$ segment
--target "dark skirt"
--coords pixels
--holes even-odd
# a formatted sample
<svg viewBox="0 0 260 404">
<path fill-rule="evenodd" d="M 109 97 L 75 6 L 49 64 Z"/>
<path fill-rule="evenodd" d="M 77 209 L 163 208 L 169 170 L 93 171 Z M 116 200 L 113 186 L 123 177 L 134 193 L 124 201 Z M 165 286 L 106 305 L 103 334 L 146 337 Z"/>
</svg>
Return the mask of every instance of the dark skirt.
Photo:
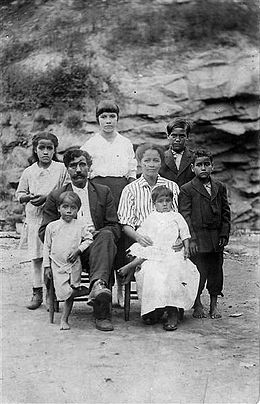
<svg viewBox="0 0 260 404">
<path fill-rule="evenodd" d="M 110 176 L 104 177 L 99 176 L 92 179 L 92 182 L 99 184 L 108 186 L 110 189 L 114 199 L 116 207 L 116 209 L 118 208 L 120 197 L 123 189 L 128 183 L 126 177 L 114 177 Z"/>
</svg>

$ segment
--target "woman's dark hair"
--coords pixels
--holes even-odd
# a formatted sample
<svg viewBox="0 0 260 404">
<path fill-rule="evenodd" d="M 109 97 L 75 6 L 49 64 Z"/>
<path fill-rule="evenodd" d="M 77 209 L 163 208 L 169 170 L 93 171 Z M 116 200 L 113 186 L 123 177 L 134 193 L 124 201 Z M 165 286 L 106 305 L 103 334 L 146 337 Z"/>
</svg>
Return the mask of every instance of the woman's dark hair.
<svg viewBox="0 0 260 404">
<path fill-rule="evenodd" d="M 81 206 L 81 202 L 80 198 L 75 192 L 71 191 L 65 191 L 60 194 L 58 200 L 58 206 L 59 206 L 64 203 L 65 200 L 69 200 L 70 202 L 74 202 L 78 209 L 79 210 Z"/>
<path fill-rule="evenodd" d="M 96 117 L 98 124 L 99 122 L 99 117 L 102 113 L 106 112 L 111 113 L 116 113 L 117 115 L 117 121 L 119 118 L 119 108 L 117 104 L 112 100 L 104 100 L 100 102 L 99 102 L 96 108 Z"/>
<path fill-rule="evenodd" d="M 205 149 L 198 149 L 196 150 L 195 150 L 193 155 L 192 164 L 194 164 L 197 158 L 204 157 L 205 157 L 209 158 L 211 163 L 213 163 L 213 158 L 212 153 Z"/>
<path fill-rule="evenodd" d="M 139 163 L 141 161 L 144 155 L 147 150 L 155 150 L 159 153 L 162 163 L 164 160 L 164 153 L 161 147 L 157 145 L 149 143 L 146 143 L 139 145 L 136 150 L 136 157 Z"/>
<path fill-rule="evenodd" d="M 173 198 L 173 192 L 167 187 L 163 185 L 161 186 L 159 186 L 153 189 L 151 196 L 152 198 L 152 202 L 155 203 L 158 198 L 159 197 L 164 196 L 168 197 L 169 196 L 172 200 Z"/>
<path fill-rule="evenodd" d="M 33 148 L 32 150 L 32 154 L 28 159 L 29 164 L 31 165 L 36 162 L 39 161 L 36 151 L 37 146 L 40 140 L 48 140 L 52 142 L 54 146 L 54 154 L 52 160 L 56 161 L 60 161 L 59 160 L 57 157 L 56 152 L 58 145 L 58 138 L 53 134 L 49 132 L 38 132 L 32 139 L 32 144 Z"/>
<path fill-rule="evenodd" d="M 188 138 L 191 131 L 192 124 L 191 123 L 189 120 L 182 118 L 177 118 L 168 123 L 168 124 L 166 128 L 167 134 L 168 136 L 172 133 L 173 129 L 178 128 L 184 129 L 187 137 Z"/>
<path fill-rule="evenodd" d="M 71 161 L 75 159 L 76 158 L 83 156 L 85 157 L 88 168 L 90 168 L 92 164 L 92 159 L 88 152 L 79 148 L 71 148 L 65 152 L 63 158 L 64 165 L 68 168 Z"/>
</svg>

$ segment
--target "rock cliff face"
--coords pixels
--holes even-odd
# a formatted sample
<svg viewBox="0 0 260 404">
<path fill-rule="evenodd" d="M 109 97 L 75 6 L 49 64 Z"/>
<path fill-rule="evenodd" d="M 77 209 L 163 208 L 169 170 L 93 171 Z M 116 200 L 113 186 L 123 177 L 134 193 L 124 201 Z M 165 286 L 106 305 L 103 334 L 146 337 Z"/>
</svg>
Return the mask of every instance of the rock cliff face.
<svg viewBox="0 0 260 404">
<path fill-rule="evenodd" d="M 187 63 L 183 72 L 159 73 L 134 77 L 126 73 L 117 79 L 124 101 L 122 102 L 119 129 L 122 134 L 130 138 L 135 146 L 146 141 L 157 143 L 167 147 L 165 128 L 170 119 L 180 115 L 189 118 L 194 122 L 192 135 L 190 139 L 190 147 L 202 146 L 210 149 L 215 159 L 215 176 L 227 184 L 232 211 L 233 227 L 259 229 L 258 215 L 259 199 L 259 173 L 258 144 L 259 117 L 258 98 L 259 94 L 258 71 L 258 53 L 253 50 L 245 54 L 231 55 L 215 54 L 211 52 L 206 52 Z M 45 128 L 52 131 L 59 137 L 60 143 L 59 152 L 62 154 L 66 148 L 75 145 L 80 145 L 97 130 L 93 105 L 90 109 L 92 113 L 83 113 L 78 111 L 62 112 L 58 119 L 56 111 L 45 109 L 24 113 L 16 111 L 2 114 L 2 163 L 2 172 L 1 207 L 3 211 L 1 219 L 2 227 L 13 226 L 15 222 L 21 220 L 22 211 L 14 199 L 14 193 L 22 171 L 28 165 L 27 160 L 30 154 L 31 138 L 36 131 Z"/>
</svg>

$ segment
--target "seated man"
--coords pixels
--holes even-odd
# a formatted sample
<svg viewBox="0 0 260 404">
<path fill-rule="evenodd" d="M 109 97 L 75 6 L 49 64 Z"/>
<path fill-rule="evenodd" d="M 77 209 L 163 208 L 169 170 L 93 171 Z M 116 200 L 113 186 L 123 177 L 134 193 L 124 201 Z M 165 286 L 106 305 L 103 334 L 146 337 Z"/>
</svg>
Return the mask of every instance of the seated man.
<svg viewBox="0 0 260 404">
<path fill-rule="evenodd" d="M 108 187 L 103 185 L 95 184 L 88 180 L 88 175 L 92 161 L 90 155 L 85 151 L 75 148 L 67 151 L 64 155 L 63 160 L 71 179 L 71 183 L 51 192 L 48 197 L 45 204 L 43 214 L 43 220 L 39 232 L 39 238 L 43 241 L 47 224 L 53 221 L 59 219 L 58 200 L 60 194 L 65 191 L 74 191 L 80 197 L 82 205 L 78 213 L 77 218 L 87 224 L 93 235 L 93 241 L 87 249 L 82 253 L 81 258 L 83 268 L 89 267 L 90 285 L 90 297 L 93 301 L 94 315 L 95 316 L 96 328 L 102 331 L 113 331 L 113 326 L 110 319 L 110 303 L 112 298 L 110 289 L 107 286 L 112 272 L 112 268 L 117 249 L 116 243 L 120 236 L 120 228 L 112 195 Z"/>
</svg>

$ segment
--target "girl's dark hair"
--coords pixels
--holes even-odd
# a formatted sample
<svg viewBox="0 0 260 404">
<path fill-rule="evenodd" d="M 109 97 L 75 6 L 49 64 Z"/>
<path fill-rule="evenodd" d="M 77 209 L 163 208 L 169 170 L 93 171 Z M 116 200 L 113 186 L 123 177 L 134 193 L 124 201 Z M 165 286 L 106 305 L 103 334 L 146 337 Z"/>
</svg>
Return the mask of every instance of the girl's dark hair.
<svg viewBox="0 0 260 404">
<path fill-rule="evenodd" d="M 63 159 L 64 165 L 65 165 L 67 169 L 70 163 L 70 162 L 76 158 L 83 156 L 85 157 L 88 167 L 89 169 L 92 164 L 92 159 L 88 152 L 79 148 L 71 148 L 64 153 Z"/>
<path fill-rule="evenodd" d="M 81 202 L 80 198 L 75 192 L 71 191 L 65 191 L 60 194 L 58 200 L 58 206 L 59 206 L 64 203 L 65 200 L 69 200 L 70 202 L 74 202 L 78 209 L 79 210 L 81 206 Z"/>
<path fill-rule="evenodd" d="M 107 112 L 112 113 L 116 113 L 117 115 L 117 121 L 119 118 L 119 108 L 117 104 L 112 100 L 104 100 L 100 102 L 99 102 L 96 108 L 96 117 L 98 124 L 99 122 L 99 117 L 102 113 Z"/>
<path fill-rule="evenodd" d="M 59 161 L 58 156 L 57 158 L 56 152 L 58 145 L 58 138 L 53 134 L 49 132 L 38 132 L 32 139 L 32 145 L 33 149 L 32 150 L 32 154 L 28 159 L 29 164 L 31 165 L 34 163 L 39 161 L 36 151 L 37 146 L 40 140 L 48 140 L 52 142 L 54 146 L 54 154 L 52 160 L 57 161 Z"/>
<path fill-rule="evenodd" d="M 155 150 L 159 153 L 162 163 L 164 160 L 164 153 L 161 147 L 157 145 L 149 143 L 145 143 L 140 145 L 139 145 L 136 150 L 136 157 L 139 163 L 142 159 L 144 155 L 144 153 L 148 150 Z"/>
<path fill-rule="evenodd" d="M 151 196 L 152 198 L 152 202 L 155 203 L 158 198 L 159 197 L 164 196 L 168 197 L 169 196 L 172 200 L 173 198 L 173 192 L 167 187 L 163 185 L 161 186 L 159 186 L 153 189 Z"/>
<path fill-rule="evenodd" d="M 211 163 L 213 162 L 213 158 L 212 153 L 205 149 L 198 149 L 194 151 L 192 162 L 194 164 L 197 158 L 204 157 L 205 157 L 209 158 Z"/>
<path fill-rule="evenodd" d="M 189 137 L 189 133 L 190 135 L 192 125 L 190 121 L 186 119 L 182 118 L 177 118 L 168 123 L 166 129 L 168 137 L 172 132 L 174 128 L 179 128 L 184 129 L 187 137 Z"/>
</svg>

